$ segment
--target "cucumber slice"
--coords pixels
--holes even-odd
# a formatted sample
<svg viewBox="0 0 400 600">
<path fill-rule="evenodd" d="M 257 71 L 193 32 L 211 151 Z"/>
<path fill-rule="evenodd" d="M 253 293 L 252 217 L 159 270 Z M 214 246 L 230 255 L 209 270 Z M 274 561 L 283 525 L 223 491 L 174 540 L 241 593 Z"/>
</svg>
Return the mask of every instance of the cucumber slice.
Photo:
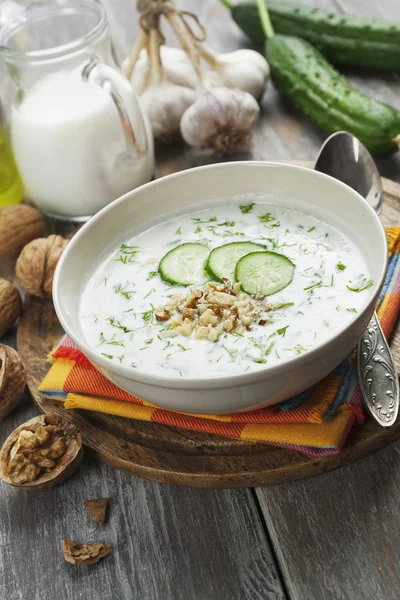
<svg viewBox="0 0 400 600">
<path fill-rule="evenodd" d="M 239 260 L 236 267 L 235 274 L 236 281 L 240 282 L 243 290 L 247 293 L 253 295 L 260 293 L 266 296 L 272 295 L 283 289 L 292 282 L 295 266 L 290 259 L 283 255 L 272 252 L 266 251 L 264 252 L 253 252 L 246 255 Z"/>
<path fill-rule="evenodd" d="M 224 278 L 232 281 L 234 280 L 235 270 L 238 260 L 247 254 L 265 250 L 265 246 L 251 242 L 233 242 L 218 247 L 212 250 L 210 254 L 205 268 L 210 277 L 215 280 L 222 282 Z"/>
<path fill-rule="evenodd" d="M 209 255 L 209 249 L 204 244 L 198 243 L 184 243 L 169 251 L 160 261 L 158 270 L 160 275 L 163 280 L 169 283 L 184 286 L 203 283 L 207 280 L 206 274 L 204 269 L 207 258 Z"/>
</svg>

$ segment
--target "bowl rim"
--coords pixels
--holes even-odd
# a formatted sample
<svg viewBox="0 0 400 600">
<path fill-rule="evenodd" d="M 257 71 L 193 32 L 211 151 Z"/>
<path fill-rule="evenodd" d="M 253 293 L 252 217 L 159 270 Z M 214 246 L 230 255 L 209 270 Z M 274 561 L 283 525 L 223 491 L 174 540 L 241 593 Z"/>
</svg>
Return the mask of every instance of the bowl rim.
<svg viewBox="0 0 400 600">
<path fill-rule="evenodd" d="M 73 342 L 93 363 L 104 371 L 113 373 L 117 376 L 155 387 L 198 390 L 205 389 L 209 390 L 251 384 L 273 376 L 275 377 L 290 371 L 294 365 L 298 368 L 314 360 L 336 340 L 357 324 L 376 303 L 383 287 L 388 266 L 387 240 L 384 227 L 377 214 L 362 196 L 346 184 L 330 176 L 304 166 L 270 161 L 232 161 L 224 163 L 217 163 L 187 169 L 158 178 L 131 191 L 118 198 L 103 208 L 81 227 L 71 240 L 62 254 L 55 271 L 53 282 L 53 301 L 55 310 L 64 331 Z M 306 172 L 312 178 L 332 180 L 338 187 L 350 192 L 364 202 L 365 208 L 377 225 L 381 235 L 379 242 L 384 244 L 386 248 L 384 268 L 373 294 L 359 313 L 333 335 L 320 344 L 303 354 L 292 358 L 276 365 L 266 365 L 253 372 L 233 374 L 223 374 L 217 377 L 207 378 L 180 378 L 153 374 L 115 363 L 97 353 L 80 338 L 69 325 L 61 307 L 59 295 L 60 282 L 63 275 L 63 267 L 70 251 L 87 232 L 95 227 L 97 222 L 104 218 L 106 214 L 125 202 L 130 201 L 132 197 L 141 194 L 142 190 L 160 186 L 164 180 L 178 179 L 183 176 L 189 177 L 192 172 L 223 169 L 243 168 L 251 167 L 282 168 L 288 170 L 298 170 Z"/>
</svg>

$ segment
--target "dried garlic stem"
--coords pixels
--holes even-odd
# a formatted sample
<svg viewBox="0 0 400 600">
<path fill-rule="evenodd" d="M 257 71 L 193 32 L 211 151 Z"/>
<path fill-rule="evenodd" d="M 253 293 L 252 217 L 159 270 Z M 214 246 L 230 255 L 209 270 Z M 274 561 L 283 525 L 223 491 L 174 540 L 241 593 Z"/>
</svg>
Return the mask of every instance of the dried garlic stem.
<svg viewBox="0 0 400 600">
<path fill-rule="evenodd" d="M 203 81 L 203 69 L 201 63 L 201 56 L 191 32 L 187 27 L 182 17 L 179 12 L 171 12 L 166 15 L 183 49 L 186 53 L 191 61 L 194 67 L 201 84 Z"/>
<path fill-rule="evenodd" d="M 123 68 L 123 71 L 127 78 L 130 79 L 132 75 L 135 66 L 140 54 L 141 50 L 146 47 L 148 39 L 148 35 L 145 31 L 141 30 L 139 36 L 132 49 L 127 61 Z"/>
<path fill-rule="evenodd" d="M 196 42 L 196 46 L 201 56 L 211 67 L 211 68 L 215 68 L 217 66 L 218 62 L 217 53 L 213 50 L 209 46 L 205 44 L 200 42 Z"/>
<path fill-rule="evenodd" d="M 154 28 L 150 30 L 149 37 L 149 55 L 150 77 L 150 82 L 147 87 L 156 85 L 162 81 L 163 77 L 163 69 L 161 60 L 160 49 L 161 44 L 162 40 L 159 30 Z"/>
</svg>

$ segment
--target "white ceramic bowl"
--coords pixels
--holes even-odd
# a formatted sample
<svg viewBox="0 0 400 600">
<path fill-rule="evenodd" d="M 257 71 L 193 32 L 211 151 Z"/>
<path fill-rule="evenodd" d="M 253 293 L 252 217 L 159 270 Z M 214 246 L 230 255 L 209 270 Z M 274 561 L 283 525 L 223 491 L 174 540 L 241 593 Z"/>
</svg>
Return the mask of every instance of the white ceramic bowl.
<svg viewBox="0 0 400 600">
<path fill-rule="evenodd" d="M 191 169 L 158 179 L 127 194 L 106 207 L 81 228 L 69 244 L 56 269 L 53 290 L 54 305 L 63 328 L 73 341 L 105 376 L 122 388 L 143 399 L 165 408 L 186 412 L 205 413 L 225 413 L 248 410 L 273 404 L 288 398 L 313 385 L 338 365 L 356 345 L 360 336 L 367 326 L 383 283 L 387 265 L 387 244 L 384 230 L 377 216 L 360 195 L 336 180 L 317 172 L 297 166 L 259 162 L 232 162 Z M 159 220 L 166 213 L 188 213 L 193 205 L 212 205 L 213 199 L 244 193 L 267 193 L 284 203 L 288 197 L 295 197 L 297 209 L 310 213 L 338 227 L 353 240 L 363 255 L 375 285 L 367 291 L 365 307 L 351 321 L 328 340 L 306 353 L 279 365 L 262 368 L 256 372 L 208 379 L 206 373 L 199 373 L 198 379 L 187 379 L 166 377 L 156 372 L 152 375 L 111 362 L 86 344 L 79 322 L 78 306 L 83 288 L 88 277 L 103 257 L 117 245 L 131 236 L 132 229 L 146 229 L 150 220 Z"/>
</svg>

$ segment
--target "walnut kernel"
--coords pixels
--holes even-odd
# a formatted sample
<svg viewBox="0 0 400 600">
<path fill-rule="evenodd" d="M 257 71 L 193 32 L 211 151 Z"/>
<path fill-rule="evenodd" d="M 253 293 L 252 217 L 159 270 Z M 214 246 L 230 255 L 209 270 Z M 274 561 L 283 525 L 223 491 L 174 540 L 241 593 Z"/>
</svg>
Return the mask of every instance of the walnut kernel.
<svg viewBox="0 0 400 600">
<path fill-rule="evenodd" d="M 63 418 L 49 415 L 40 415 L 17 428 L 7 439 L 0 452 L 0 477 L 6 482 L 12 485 L 28 489 L 44 489 L 62 481 L 72 474 L 80 464 L 83 454 L 81 436 L 73 425 Z"/>
</svg>

